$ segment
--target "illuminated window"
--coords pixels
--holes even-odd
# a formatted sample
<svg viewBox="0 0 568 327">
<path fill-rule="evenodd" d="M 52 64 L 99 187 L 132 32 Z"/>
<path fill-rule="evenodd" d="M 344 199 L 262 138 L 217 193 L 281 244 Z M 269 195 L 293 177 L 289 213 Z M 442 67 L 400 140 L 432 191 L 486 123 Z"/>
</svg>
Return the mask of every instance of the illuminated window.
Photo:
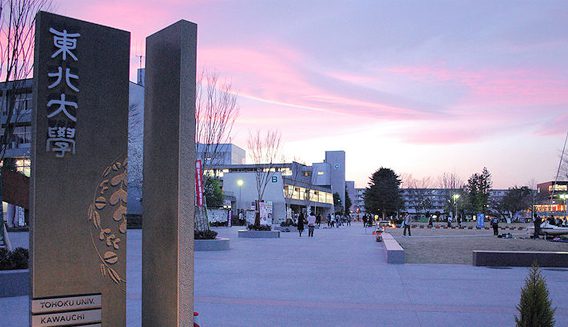
<svg viewBox="0 0 568 327">
<path fill-rule="evenodd" d="M 19 172 L 23 173 L 25 176 L 30 177 L 31 170 L 30 167 L 30 159 L 25 159 L 27 158 L 23 159 L 16 159 L 16 170 Z"/>
<path fill-rule="evenodd" d="M 321 176 L 325 174 L 324 173 L 323 171 L 319 171 L 318 170 L 317 175 Z"/>
</svg>

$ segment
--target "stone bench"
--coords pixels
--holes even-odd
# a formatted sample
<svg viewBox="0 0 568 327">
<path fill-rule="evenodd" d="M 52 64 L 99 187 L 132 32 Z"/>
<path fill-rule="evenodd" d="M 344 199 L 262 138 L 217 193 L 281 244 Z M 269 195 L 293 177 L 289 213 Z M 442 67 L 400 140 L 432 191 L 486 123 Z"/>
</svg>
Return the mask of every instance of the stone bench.
<svg viewBox="0 0 568 327">
<path fill-rule="evenodd" d="M 534 261 L 541 267 L 568 267 L 568 252 L 554 252 L 532 251 L 485 251 L 473 250 L 473 266 L 505 266 L 528 267 L 532 265 Z"/>
<path fill-rule="evenodd" d="M 265 231 L 245 230 L 239 230 L 238 233 L 238 238 L 280 238 L 280 231 L 273 231 L 275 230 L 269 231 Z"/>
<path fill-rule="evenodd" d="M 387 263 L 392 264 L 405 264 L 405 254 L 404 250 L 391 234 L 387 233 L 383 233 L 383 240 L 384 248 L 386 252 L 387 259 Z"/>
<path fill-rule="evenodd" d="M 207 240 L 208 239 L 200 240 L 194 240 L 194 250 L 197 251 L 222 251 L 229 250 L 230 248 L 230 240 L 227 238 L 215 238 L 217 239 Z"/>
<path fill-rule="evenodd" d="M 0 297 L 11 297 L 29 295 L 29 270 L 25 269 L 26 270 L 14 270 L 0 271 Z"/>
</svg>

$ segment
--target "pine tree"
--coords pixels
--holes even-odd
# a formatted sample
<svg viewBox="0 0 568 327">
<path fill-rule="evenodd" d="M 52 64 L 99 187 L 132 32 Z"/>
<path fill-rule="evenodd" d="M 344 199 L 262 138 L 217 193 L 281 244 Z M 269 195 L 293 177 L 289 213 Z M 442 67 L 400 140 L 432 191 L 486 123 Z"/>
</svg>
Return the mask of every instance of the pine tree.
<svg viewBox="0 0 568 327">
<path fill-rule="evenodd" d="M 546 283 L 540 272 L 540 270 L 535 262 L 530 270 L 529 275 L 525 281 L 525 285 L 521 291 L 521 297 L 519 305 L 517 305 L 517 309 L 520 313 L 520 317 L 515 317 L 516 326 L 521 327 L 533 327 L 537 326 L 542 327 L 554 326 L 555 322 L 554 315 L 555 309 L 552 308 Z"/>
</svg>

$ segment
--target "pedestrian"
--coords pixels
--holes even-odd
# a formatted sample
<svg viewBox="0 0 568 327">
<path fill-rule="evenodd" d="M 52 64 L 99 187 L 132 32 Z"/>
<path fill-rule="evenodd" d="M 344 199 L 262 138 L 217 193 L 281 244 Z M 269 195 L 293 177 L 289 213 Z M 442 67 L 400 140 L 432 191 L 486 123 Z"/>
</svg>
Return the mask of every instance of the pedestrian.
<svg viewBox="0 0 568 327">
<path fill-rule="evenodd" d="M 331 214 L 328 213 L 327 216 L 327 223 L 328 227 L 331 227 L 332 217 L 331 219 Z"/>
<path fill-rule="evenodd" d="M 334 218 L 336 228 L 339 228 L 340 224 L 340 217 L 338 213 L 336 213 Z"/>
<path fill-rule="evenodd" d="M 431 216 L 429 216 L 428 223 L 427 227 L 430 228 L 434 227 L 433 226 L 433 217 Z"/>
<path fill-rule="evenodd" d="M 411 220 L 410 215 L 406 214 L 403 214 L 403 224 L 404 226 L 403 231 L 403 235 L 406 236 L 406 232 L 408 229 L 408 236 L 411 236 Z"/>
<path fill-rule="evenodd" d="M 318 214 L 316 217 L 316 223 L 318 227 L 319 228 L 320 228 L 321 222 L 321 214 Z"/>
<path fill-rule="evenodd" d="M 498 236 L 498 223 L 499 221 L 497 217 L 494 217 L 491 221 L 492 229 L 493 227 L 494 236 Z"/>
<path fill-rule="evenodd" d="M 539 239 L 539 237 L 541 226 L 542 220 L 535 212 L 534 217 L 534 222 L 533 220 L 534 228 L 534 234 L 533 238 L 535 239 Z"/>
<path fill-rule="evenodd" d="M 297 228 L 299 233 L 299 237 L 301 237 L 304 230 L 304 214 L 302 213 L 301 212 L 298 218 Z"/>
<path fill-rule="evenodd" d="M 363 223 L 363 227 L 366 228 L 367 226 L 367 216 L 365 215 L 363 215 L 362 219 Z"/>
<path fill-rule="evenodd" d="M 310 212 L 310 214 L 308 217 L 308 237 L 313 237 L 314 235 L 314 231 L 316 219 L 316 217 L 313 212 Z"/>
<path fill-rule="evenodd" d="M 452 222 L 452 216 L 448 216 L 447 223 L 447 227 L 449 228 L 453 227 L 451 226 Z"/>
<path fill-rule="evenodd" d="M 351 219 L 352 219 L 350 214 L 348 214 L 347 217 L 347 226 L 351 226 Z"/>
</svg>

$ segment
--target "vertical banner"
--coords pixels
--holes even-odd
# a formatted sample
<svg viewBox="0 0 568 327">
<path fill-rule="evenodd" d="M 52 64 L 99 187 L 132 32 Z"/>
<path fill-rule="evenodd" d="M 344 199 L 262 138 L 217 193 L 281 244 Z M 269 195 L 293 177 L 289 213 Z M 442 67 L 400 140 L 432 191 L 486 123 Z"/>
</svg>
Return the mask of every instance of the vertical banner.
<svg viewBox="0 0 568 327">
<path fill-rule="evenodd" d="M 196 206 L 201 207 L 204 205 L 203 200 L 204 187 L 203 182 L 203 176 L 202 161 L 200 160 L 196 160 L 195 163 L 195 178 Z"/>
<path fill-rule="evenodd" d="M 476 218 L 477 222 L 477 228 L 484 228 L 484 223 L 485 215 L 482 213 L 478 213 Z"/>
<path fill-rule="evenodd" d="M 31 227 L 30 240 L 31 310 L 30 325 L 40 326 L 101 324 L 105 326 L 125 326 L 126 290 L 126 247 L 127 149 L 130 33 L 45 12 L 39 12 L 36 21 L 33 94 L 35 103 L 32 121 L 32 167 L 30 191 Z"/>
</svg>

